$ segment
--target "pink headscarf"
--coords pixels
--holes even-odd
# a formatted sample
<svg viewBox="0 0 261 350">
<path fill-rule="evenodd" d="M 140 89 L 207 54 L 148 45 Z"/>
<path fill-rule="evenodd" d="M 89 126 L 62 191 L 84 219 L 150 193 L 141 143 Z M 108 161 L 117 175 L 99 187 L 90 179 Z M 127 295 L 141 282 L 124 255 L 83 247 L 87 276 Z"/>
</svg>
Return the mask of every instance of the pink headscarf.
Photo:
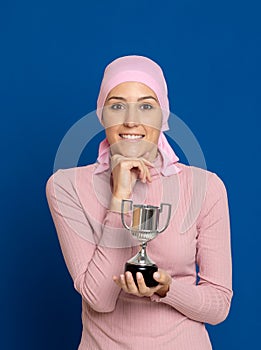
<svg viewBox="0 0 261 350">
<path fill-rule="evenodd" d="M 161 131 L 165 131 L 169 129 L 168 124 L 169 110 L 169 106 L 167 86 L 163 73 L 159 65 L 147 57 L 139 56 L 124 56 L 113 61 L 106 67 L 101 85 L 97 103 L 97 115 L 100 121 L 102 120 L 102 110 L 107 96 L 112 89 L 121 83 L 129 81 L 141 82 L 146 85 L 154 91 L 158 99 L 163 115 Z M 158 147 L 163 159 L 163 163 L 161 173 L 166 176 L 177 173 L 181 170 L 178 167 L 174 165 L 179 159 L 176 155 L 166 139 L 165 135 L 161 132 L 159 138 Z M 110 150 L 110 146 L 106 138 L 100 143 L 99 150 L 98 160 L 99 165 L 95 173 L 99 173 L 108 169 L 109 168 Z"/>
</svg>

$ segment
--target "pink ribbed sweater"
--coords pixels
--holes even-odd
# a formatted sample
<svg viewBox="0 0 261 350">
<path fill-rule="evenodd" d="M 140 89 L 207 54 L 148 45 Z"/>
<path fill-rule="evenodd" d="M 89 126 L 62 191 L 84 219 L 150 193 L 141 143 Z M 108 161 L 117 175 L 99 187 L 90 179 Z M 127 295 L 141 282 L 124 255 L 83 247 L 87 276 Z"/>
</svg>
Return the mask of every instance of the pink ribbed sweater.
<svg viewBox="0 0 261 350">
<path fill-rule="evenodd" d="M 229 218 L 226 191 L 222 182 L 215 174 L 194 167 L 178 164 L 181 171 L 177 174 L 165 177 L 158 173 L 156 168 L 152 173 L 152 183 L 148 184 L 137 182 L 134 188 L 133 201 L 138 204 L 145 203 L 155 205 L 165 202 L 172 204 L 172 215 L 169 228 L 148 244 L 147 252 L 160 268 L 165 270 L 173 277 L 167 297 L 161 298 L 156 295 L 140 298 L 123 292 L 112 280 L 112 276 L 122 274 L 125 262 L 138 251 L 138 246 L 127 230 L 123 228 L 119 213 L 108 210 L 111 196 L 110 171 L 94 174 L 97 164 L 57 171 L 47 182 L 47 198 L 67 267 L 72 277 L 75 289 L 82 295 L 82 316 L 83 330 L 79 350 L 122 350 L 126 349 L 173 350 L 210 350 L 211 344 L 204 323 L 216 324 L 222 322 L 228 314 L 232 296 L 230 239 Z M 198 277 L 195 269 L 198 264 Z M 162 225 L 165 218 L 162 214 Z"/>
</svg>

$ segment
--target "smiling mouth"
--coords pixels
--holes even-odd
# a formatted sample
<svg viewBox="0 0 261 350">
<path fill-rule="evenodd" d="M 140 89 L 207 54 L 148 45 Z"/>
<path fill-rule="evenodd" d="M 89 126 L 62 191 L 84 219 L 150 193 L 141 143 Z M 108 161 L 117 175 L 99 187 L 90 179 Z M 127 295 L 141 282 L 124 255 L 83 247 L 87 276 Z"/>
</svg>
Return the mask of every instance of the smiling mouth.
<svg viewBox="0 0 261 350">
<path fill-rule="evenodd" d="M 146 135 L 140 135 L 142 134 L 137 135 L 133 134 L 120 134 L 120 137 L 124 139 L 134 140 L 141 139 Z"/>
</svg>

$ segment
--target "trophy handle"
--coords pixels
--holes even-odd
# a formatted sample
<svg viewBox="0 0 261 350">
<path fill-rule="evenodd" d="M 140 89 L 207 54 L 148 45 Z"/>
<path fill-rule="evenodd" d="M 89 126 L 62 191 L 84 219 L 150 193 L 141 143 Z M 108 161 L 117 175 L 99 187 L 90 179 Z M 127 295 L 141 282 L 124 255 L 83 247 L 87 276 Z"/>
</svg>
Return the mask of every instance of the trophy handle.
<svg viewBox="0 0 261 350">
<path fill-rule="evenodd" d="M 163 206 L 167 206 L 168 208 L 168 214 L 166 224 L 157 232 L 159 233 L 163 232 L 168 226 L 169 224 L 171 213 L 171 204 L 165 203 L 161 203 L 159 212 L 161 213 L 163 209 Z"/>
<path fill-rule="evenodd" d="M 131 229 L 126 223 L 124 217 L 125 207 L 125 203 L 128 202 L 129 202 L 130 206 L 130 210 L 132 210 L 133 204 L 132 200 L 127 200 L 123 199 L 121 203 L 121 218 L 123 226 L 128 230 L 132 230 Z"/>
</svg>

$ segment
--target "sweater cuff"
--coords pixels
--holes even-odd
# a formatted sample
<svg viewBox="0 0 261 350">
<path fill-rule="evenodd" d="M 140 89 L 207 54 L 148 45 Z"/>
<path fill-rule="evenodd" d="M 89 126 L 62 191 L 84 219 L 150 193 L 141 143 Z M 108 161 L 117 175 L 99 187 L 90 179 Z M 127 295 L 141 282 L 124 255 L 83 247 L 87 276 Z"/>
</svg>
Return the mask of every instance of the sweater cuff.
<svg viewBox="0 0 261 350">
<path fill-rule="evenodd" d="M 170 287 L 165 297 L 161 297 L 157 295 L 154 295 L 151 297 L 153 302 L 161 302 L 169 305 L 188 317 L 194 319 L 195 315 L 200 314 L 203 301 L 202 296 L 198 290 L 197 285 L 187 285 L 186 283 L 182 282 L 172 279 L 172 284 L 171 282 Z"/>
<path fill-rule="evenodd" d="M 167 304 L 178 309 L 182 308 L 186 308 L 187 310 L 187 306 L 190 305 L 191 299 L 195 298 L 196 286 L 194 286 L 193 291 L 189 287 L 191 286 L 186 285 L 186 284 L 173 279 L 172 278 L 172 282 L 169 287 L 169 291 L 167 292 L 166 296 L 162 297 L 156 294 L 154 294 L 150 297 L 152 302 L 162 302 Z"/>
</svg>

